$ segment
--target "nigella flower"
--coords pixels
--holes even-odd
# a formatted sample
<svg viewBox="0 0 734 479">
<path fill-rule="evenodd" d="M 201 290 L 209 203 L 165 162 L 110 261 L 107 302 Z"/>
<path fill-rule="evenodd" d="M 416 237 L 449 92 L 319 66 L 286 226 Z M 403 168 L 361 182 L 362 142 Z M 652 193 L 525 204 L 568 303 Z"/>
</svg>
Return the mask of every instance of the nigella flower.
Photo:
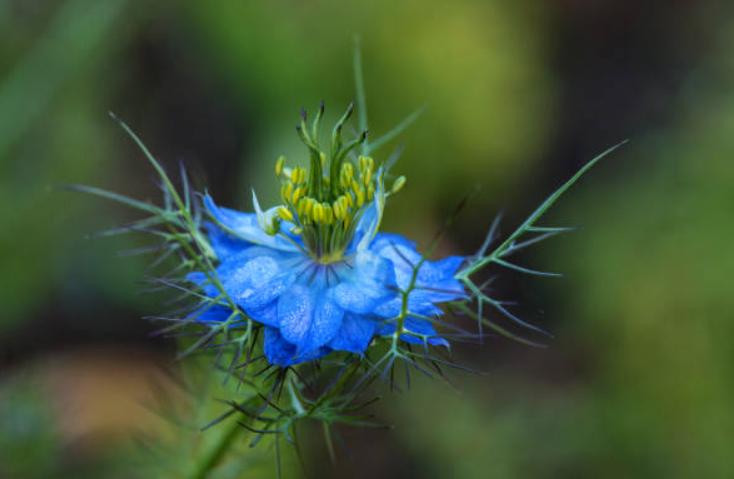
<svg viewBox="0 0 734 479">
<path fill-rule="evenodd" d="M 218 301 L 222 291 L 250 318 L 264 327 L 264 353 L 271 364 L 285 366 L 322 357 L 333 350 L 363 354 L 375 337 L 394 335 L 399 326 L 402 341 L 426 345 L 448 345 L 445 339 L 437 335 L 431 320 L 442 314 L 441 303 L 466 297 L 462 284 L 454 277 L 464 259 L 460 257 L 451 257 L 435 262 L 425 261 L 417 251 L 414 243 L 399 235 L 379 232 L 385 201 L 404 185 L 405 177 L 399 177 L 387 192 L 384 186 L 385 168 L 376 166 L 372 157 L 353 154 L 355 148 L 365 141 L 365 134 L 345 145 L 341 142 L 341 126 L 351 114 L 351 107 L 335 127 L 329 157 L 318 147 L 318 126 L 323 110 L 322 106 L 310 132 L 305 126 L 305 113 L 298 133 L 310 152 L 310 168 L 286 168 L 284 156 L 276 161 L 275 171 L 282 184 L 281 193 L 282 204 L 263 212 L 253 192 L 254 213 L 245 213 L 218 206 L 208 193 L 204 198 L 204 205 L 213 221 L 206 226 L 209 241 L 218 260 L 216 275 L 221 287 L 215 287 L 202 271 L 187 276 L 216 304 L 201 309 L 192 316 L 202 322 L 225 321 L 233 315 L 232 307 Z"/>
<path fill-rule="evenodd" d="M 240 436 L 236 433 L 242 426 L 255 434 L 250 446 L 275 433 L 276 458 L 280 459 L 278 435 L 283 434 L 289 443 L 296 440 L 296 423 L 305 419 L 322 422 L 329 451 L 333 451 L 330 429 L 333 424 L 373 425 L 359 412 L 364 406 L 363 397 L 371 380 L 388 372 L 393 387 L 395 366 L 400 360 L 409 383 L 411 370 L 443 375 L 442 367 L 460 367 L 429 348 L 449 345 L 434 326 L 449 301 L 452 310 L 501 335 L 536 345 L 485 316 L 484 311 L 490 308 L 520 327 L 543 333 L 541 329 L 516 317 L 485 285 L 476 283 L 473 276 L 491 265 L 538 276 L 558 276 L 510 262 L 509 257 L 522 249 L 562 233 L 569 228 L 537 224 L 540 218 L 584 173 L 623 142 L 598 155 L 567 180 L 502 241 L 496 243 L 496 219 L 478 251 L 468 259 L 454 256 L 437 261 L 427 261 L 406 237 L 379 232 L 385 202 L 405 185 L 405 177 L 397 177 L 386 190 L 387 165 L 377 165 L 368 153 L 389 141 L 416 118 L 418 111 L 368 146 L 364 131 L 357 139 L 344 143 L 340 131 L 352 112 L 351 106 L 332 130 L 328 155 L 319 147 L 319 126 L 323 113 L 323 105 L 309 129 L 304 112 L 298 132 L 309 151 L 309 167 L 287 167 L 283 156 L 276 161 L 275 172 L 281 183 L 281 204 L 263 212 L 253 192 L 254 213 L 245 213 L 218 206 L 210 195 L 193 195 L 185 170 L 181 168 L 180 191 L 158 161 L 124 122 L 119 122 L 158 173 L 164 198 L 162 207 L 94 187 L 76 185 L 72 188 L 116 201 L 146 213 L 144 218 L 104 234 L 132 231 L 150 233 L 157 243 L 141 251 L 161 252 L 153 267 L 178 259 L 154 282 L 185 293 L 175 298 L 177 304 L 187 302 L 168 316 L 152 318 L 167 323 L 160 333 L 183 332 L 181 358 L 195 351 L 216 352 L 216 371 L 226 380 L 237 376 L 237 397 L 223 401 L 231 406 L 202 429 L 227 422 L 227 428 L 192 470 L 196 477 L 205 477 Z M 289 368 L 295 364 L 316 360 L 336 351 L 339 368 Z M 365 104 L 359 50 L 354 53 L 358 104 Z M 270 367 L 254 371 L 246 367 L 264 356 L 270 364 L 284 368 L 264 374 Z M 193 322 L 198 322 L 193 339 L 185 328 Z M 364 111 L 359 120 L 360 130 L 366 130 L 367 119 Z"/>
</svg>

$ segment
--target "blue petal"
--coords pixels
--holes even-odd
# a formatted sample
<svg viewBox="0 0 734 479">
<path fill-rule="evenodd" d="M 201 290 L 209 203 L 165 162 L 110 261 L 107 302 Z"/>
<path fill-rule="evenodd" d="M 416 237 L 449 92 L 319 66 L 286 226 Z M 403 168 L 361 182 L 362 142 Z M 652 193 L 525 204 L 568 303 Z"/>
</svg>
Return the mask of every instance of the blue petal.
<svg viewBox="0 0 734 479">
<path fill-rule="evenodd" d="M 425 261 L 421 264 L 416 277 L 415 288 L 410 296 L 411 311 L 418 312 L 415 307 L 429 307 L 423 303 L 437 303 L 455 300 L 466 297 L 464 286 L 453 277 L 465 259 L 458 256 L 451 256 L 435 262 Z M 376 253 L 392 262 L 395 268 L 396 282 L 401 289 L 409 288 L 415 268 L 421 261 L 422 257 L 415 249 L 414 243 L 398 235 L 384 233 L 377 236 L 371 248 Z M 388 308 L 391 312 L 395 309 L 385 306 L 380 315 L 389 316 Z"/>
<path fill-rule="evenodd" d="M 290 365 L 295 355 L 295 346 L 284 340 L 276 328 L 266 327 L 264 335 L 264 353 L 270 364 L 282 366 Z"/>
<path fill-rule="evenodd" d="M 287 255 L 263 248 L 253 247 L 241 254 L 233 257 L 218 268 L 218 274 L 225 290 L 237 304 L 241 306 L 248 312 L 261 309 L 279 297 L 295 280 L 299 264 L 303 262 L 303 258 L 297 255 Z"/>
<path fill-rule="evenodd" d="M 187 319 L 204 323 L 213 322 L 224 322 L 230 318 L 232 314 L 232 310 L 223 306 L 215 305 L 214 306 L 208 305 L 204 305 L 199 308 L 187 316 Z"/>
<path fill-rule="evenodd" d="M 251 246 L 253 244 L 227 233 L 218 226 L 212 223 L 205 223 L 205 228 L 212 247 L 217 257 L 220 261 L 224 261 L 228 257 L 234 255 Z"/>
<path fill-rule="evenodd" d="M 379 229 L 382 218 L 386 198 L 384 188 L 384 182 L 382 181 L 383 171 L 381 167 L 376 174 L 379 179 L 373 200 L 370 204 L 366 206 L 356 226 L 352 240 L 348 248 L 348 252 L 359 251 L 367 249 L 375 237 Z"/>
<path fill-rule="evenodd" d="M 408 300 L 408 312 L 424 316 L 433 316 L 443 314 L 443 311 L 432 302 L 430 297 L 427 297 L 422 291 L 414 291 L 410 293 Z M 399 316 L 402 311 L 402 296 L 399 295 L 381 304 L 375 308 L 373 313 L 383 318 L 393 318 Z"/>
<path fill-rule="evenodd" d="M 418 287 L 411 295 L 411 300 L 414 294 L 419 294 L 422 301 L 429 301 L 436 303 L 451 301 L 466 298 L 467 295 L 461 282 L 452 278 L 429 283 L 421 282 Z"/>
<path fill-rule="evenodd" d="M 278 366 L 289 366 L 301 362 L 317 359 L 323 356 L 329 352 L 328 348 L 318 348 L 306 354 L 297 355 L 297 347 L 293 344 L 285 340 L 276 328 L 266 327 L 264 337 L 264 353 L 269 363 Z"/>
<path fill-rule="evenodd" d="M 246 311 L 247 314 L 251 319 L 267 326 L 278 327 L 279 325 L 279 321 L 277 311 L 277 301 L 273 301 L 268 305 L 258 309 L 251 309 Z"/>
<path fill-rule="evenodd" d="M 374 251 L 382 250 L 383 248 L 392 246 L 394 245 L 403 246 L 413 250 L 417 249 L 414 241 L 408 239 L 401 235 L 393 233 L 380 233 L 376 235 L 370 249 Z"/>
<path fill-rule="evenodd" d="M 381 256 L 387 258 L 395 265 L 398 283 L 402 289 L 409 285 L 414 270 L 424 257 L 415 249 L 415 244 L 398 235 L 392 234 L 381 234 L 375 241 L 371 249 Z M 463 261 L 463 257 L 451 256 L 435 262 L 429 261 L 423 261 L 418 271 L 417 280 L 418 284 L 422 283 L 431 284 L 453 278 L 456 271 Z"/>
<path fill-rule="evenodd" d="M 458 270 L 465 261 L 465 257 L 459 256 L 449 256 L 433 263 L 436 268 L 442 272 L 445 277 L 454 277 Z"/>
<path fill-rule="evenodd" d="M 216 287 L 210 282 L 205 274 L 201 272 L 191 272 L 186 275 L 186 280 L 200 287 L 204 293 L 206 295 L 213 298 L 218 295 L 218 291 Z"/>
<path fill-rule="evenodd" d="M 241 250 L 235 254 L 221 258 L 221 266 L 227 265 L 230 267 L 240 265 L 252 259 L 259 257 L 270 257 L 281 261 L 303 256 L 290 252 L 285 252 L 266 247 L 251 245 L 250 243 L 250 247 Z"/>
<path fill-rule="evenodd" d="M 281 234 L 273 236 L 267 234 L 258 224 L 256 215 L 252 213 L 245 213 L 227 208 L 217 206 L 209 194 L 206 194 L 204 198 L 204 204 L 211 216 L 220 224 L 226 228 L 238 237 L 251 243 L 276 249 L 283 251 L 298 251 L 297 246 L 287 239 Z"/>
<path fill-rule="evenodd" d="M 429 321 L 408 316 L 405 320 L 404 325 L 405 330 L 427 337 L 428 344 L 448 347 L 449 343 L 443 338 L 437 335 L 432 323 Z M 378 334 L 383 335 L 390 335 L 394 333 L 396 328 L 394 320 L 381 323 L 378 327 Z M 424 344 L 423 338 L 410 334 L 401 334 L 401 340 L 411 344 Z"/>
<path fill-rule="evenodd" d="M 262 308 L 271 302 L 288 287 L 295 277 L 296 267 L 305 260 L 299 253 L 285 253 L 280 251 L 258 246 L 250 246 L 237 253 L 226 257 L 216 269 L 217 277 L 227 294 L 239 305 L 247 310 L 256 310 Z M 205 274 L 201 272 L 194 272 L 187 275 L 187 280 L 201 287 L 206 295 L 214 298 L 220 295 L 221 291 L 210 282 Z"/>
<path fill-rule="evenodd" d="M 386 259 L 392 262 L 394 266 L 397 285 L 402 289 L 409 287 L 412 277 L 414 268 L 418 265 L 422 257 L 415 249 L 413 243 L 398 235 L 388 234 L 380 234 L 373 244 L 371 250 Z M 424 270 L 429 262 L 424 262 L 419 271 L 419 277 L 425 275 Z"/>
<path fill-rule="evenodd" d="M 337 334 L 328 345 L 335 350 L 347 351 L 359 354 L 363 353 L 367 348 L 375 332 L 377 324 L 375 320 L 366 318 L 362 316 L 353 314 L 347 314 L 344 318 L 342 325 Z"/>
<path fill-rule="evenodd" d="M 317 277 L 310 285 L 296 284 L 289 289 L 288 293 L 280 296 L 278 300 L 278 314 L 281 333 L 286 340 L 296 345 L 299 355 L 306 354 L 324 345 L 334 338 L 341 325 L 344 314 L 344 310 L 328 298 L 323 287 L 323 281 Z"/>
<path fill-rule="evenodd" d="M 371 312 L 374 308 L 394 294 L 396 290 L 395 285 L 394 270 L 390 262 L 368 251 L 361 251 L 354 258 L 352 263 L 339 269 L 338 274 L 340 282 L 330 290 L 329 295 L 338 305 L 346 310 L 363 314 Z"/>
<path fill-rule="evenodd" d="M 349 250 L 351 252 L 357 249 L 357 247 L 367 235 L 371 235 L 374 231 L 374 227 L 377 221 L 377 207 L 374 202 L 373 202 L 366 206 L 358 220 L 350 245 Z"/>
</svg>

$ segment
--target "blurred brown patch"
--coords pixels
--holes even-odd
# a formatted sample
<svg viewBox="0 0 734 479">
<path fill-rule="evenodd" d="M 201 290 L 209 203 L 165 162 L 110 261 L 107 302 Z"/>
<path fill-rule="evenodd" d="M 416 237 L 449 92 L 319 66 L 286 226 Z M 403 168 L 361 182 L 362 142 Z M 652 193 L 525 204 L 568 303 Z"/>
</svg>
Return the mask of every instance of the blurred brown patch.
<svg viewBox="0 0 734 479">
<path fill-rule="evenodd" d="M 171 398 L 177 401 L 183 392 L 176 384 L 174 375 L 166 359 L 148 352 L 134 349 L 88 349 L 44 359 L 36 366 L 42 389 L 46 391 L 55 414 L 58 429 L 65 443 L 75 449 L 87 450 L 106 447 L 135 437 L 140 434 L 159 435 L 171 424 L 162 417 L 159 407 L 163 398 Z"/>
</svg>

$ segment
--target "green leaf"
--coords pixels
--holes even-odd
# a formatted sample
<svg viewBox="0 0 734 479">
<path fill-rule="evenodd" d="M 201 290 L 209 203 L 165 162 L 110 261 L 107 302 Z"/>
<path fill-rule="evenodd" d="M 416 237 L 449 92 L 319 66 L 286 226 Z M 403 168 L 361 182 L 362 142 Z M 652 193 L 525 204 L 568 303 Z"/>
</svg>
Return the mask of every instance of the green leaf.
<svg viewBox="0 0 734 479">
<path fill-rule="evenodd" d="M 556 231 L 556 228 L 550 229 L 533 226 L 535 222 L 542 217 L 549 208 L 572 186 L 588 171 L 602 159 L 629 141 L 625 140 L 609 148 L 591 160 L 582 167 L 568 180 L 555 191 L 510 235 L 493 252 L 486 256 L 479 258 L 474 262 L 468 266 L 457 275 L 457 279 L 467 281 L 469 276 L 483 268 L 492 262 L 496 262 L 506 251 L 510 249 L 513 243 L 524 234 L 531 232 Z"/>
<path fill-rule="evenodd" d="M 96 187 L 75 184 L 66 186 L 65 188 L 71 191 L 86 193 L 101 197 L 129 206 L 136 209 L 148 212 L 155 215 L 162 215 L 166 212 L 158 207 L 149 203 L 133 199 L 124 195 L 116 193 Z"/>
<path fill-rule="evenodd" d="M 426 108 L 425 105 L 409 115 L 389 131 L 373 141 L 370 145 L 369 151 L 373 152 L 377 150 L 394 139 L 402 133 L 418 119 L 422 115 Z"/>
</svg>

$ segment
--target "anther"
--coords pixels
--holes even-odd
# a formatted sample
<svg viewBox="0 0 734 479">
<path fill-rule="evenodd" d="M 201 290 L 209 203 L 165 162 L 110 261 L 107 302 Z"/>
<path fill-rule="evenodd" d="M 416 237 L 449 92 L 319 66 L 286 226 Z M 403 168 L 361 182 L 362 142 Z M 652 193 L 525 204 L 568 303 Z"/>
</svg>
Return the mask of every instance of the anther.
<svg viewBox="0 0 734 479">
<path fill-rule="evenodd" d="M 360 186 L 355 190 L 357 207 L 360 208 L 364 205 L 365 201 L 365 193 L 364 189 Z"/>
<path fill-rule="evenodd" d="M 275 166 L 275 171 L 276 177 L 280 177 L 283 171 L 283 168 L 286 160 L 285 156 L 281 155 L 276 161 Z"/>
<path fill-rule="evenodd" d="M 407 180 L 405 176 L 399 176 L 395 181 L 392 186 L 391 191 L 394 194 L 400 191 L 404 186 Z"/>
<path fill-rule="evenodd" d="M 281 196 L 284 202 L 289 203 L 292 196 L 293 192 L 293 183 L 290 181 L 286 182 L 281 188 Z"/>
<path fill-rule="evenodd" d="M 346 213 L 342 207 L 340 201 L 336 201 L 332 204 L 332 208 L 334 216 L 338 221 L 340 221 L 344 219 Z"/>
<path fill-rule="evenodd" d="M 317 223 L 323 223 L 324 214 L 323 212 L 323 208 L 321 204 L 322 203 L 314 202 L 312 209 L 312 217 L 314 222 Z"/>
<path fill-rule="evenodd" d="M 287 221 L 292 222 L 294 218 L 292 213 L 287 207 L 283 206 L 281 206 L 278 210 L 278 214 L 283 220 Z"/>
<path fill-rule="evenodd" d="M 330 204 L 328 203 L 323 203 L 322 206 L 323 215 L 324 221 L 322 221 L 326 224 L 332 224 L 333 222 L 334 216 L 332 208 Z"/>
<path fill-rule="evenodd" d="M 366 186 L 370 185 L 373 171 L 372 168 L 369 168 L 364 171 L 363 175 L 363 179 L 365 186 Z"/>
<path fill-rule="evenodd" d="M 305 187 L 301 186 L 295 189 L 292 194 L 291 201 L 293 205 L 297 204 L 300 198 L 304 195 L 305 191 Z"/>
</svg>

